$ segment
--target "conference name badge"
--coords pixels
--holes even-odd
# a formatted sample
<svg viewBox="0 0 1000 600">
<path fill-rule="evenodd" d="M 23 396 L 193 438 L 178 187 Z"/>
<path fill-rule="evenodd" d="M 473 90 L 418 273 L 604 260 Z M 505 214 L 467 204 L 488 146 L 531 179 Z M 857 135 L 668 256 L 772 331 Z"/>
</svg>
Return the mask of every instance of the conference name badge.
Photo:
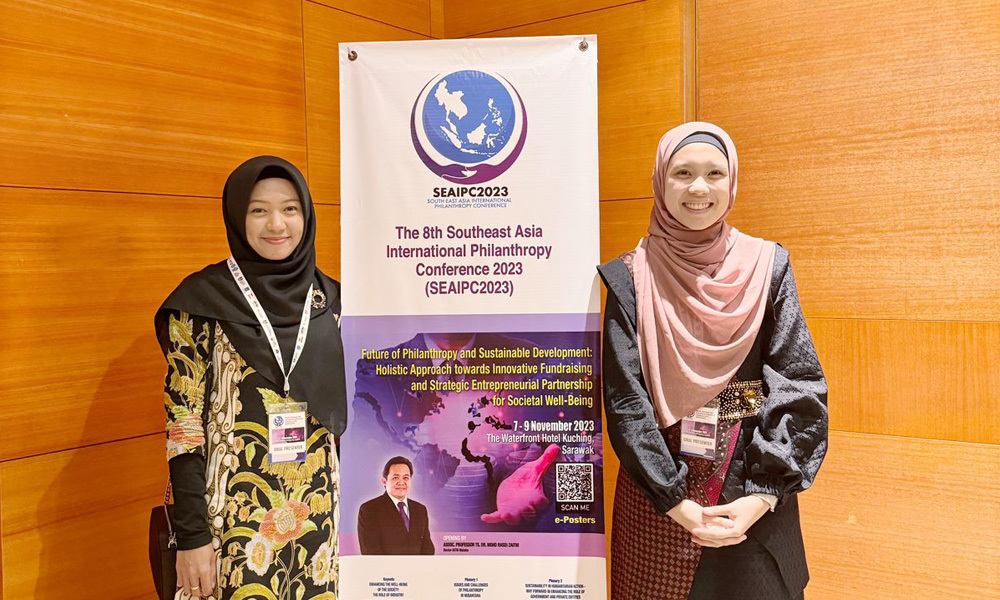
<svg viewBox="0 0 1000 600">
<path fill-rule="evenodd" d="M 307 403 L 297 402 L 289 402 L 270 406 L 268 413 L 269 460 L 271 464 L 302 462 L 306 460 L 307 446 Z"/>
<path fill-rule="evenodd" d="M 681 427 L 681 454 L 688 456 L 703 458 L 709 460 L 715 460 L 718 446 L 717 439 L 719 412 L 719 404 L 717 398 L 682 420 Z"/>
</svg>

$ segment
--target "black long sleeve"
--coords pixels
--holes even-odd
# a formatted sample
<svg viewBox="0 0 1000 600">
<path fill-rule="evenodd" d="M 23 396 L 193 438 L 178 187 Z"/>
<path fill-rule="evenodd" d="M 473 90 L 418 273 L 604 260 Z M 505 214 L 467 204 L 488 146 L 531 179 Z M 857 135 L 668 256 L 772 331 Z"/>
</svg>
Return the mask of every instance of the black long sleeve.
<svg viewBox="0 0 1000 600">
<path fill-rule="evenodd" d="M 208 512 L 206 496 L 206 465 L 204 456 L 198 453 L 189 453 L 176 456 L 168 462 L 173 493 L 174 504 L 171 521 L 177 540 L 178 550 L 189 550 L 211 543 L 212 537 L 207 518 Z"/>
<path fill-rule="evenodd" d="M 780 504 L 786 497 L 810 487 L 826 453 L 828 433 L 827 384 L 802 312 L 787 251 L 779 247 L 775 260 L 775 277 L 781 279 L 777 292 L 773 295 L 774 325 L 767 347 L 763 370 L 766 399 L 761 409 L 753 435 L 744 451 L 748 474 L 744 490 L 748 493 L 765 493 L 777 496 Z"/>
</svg>

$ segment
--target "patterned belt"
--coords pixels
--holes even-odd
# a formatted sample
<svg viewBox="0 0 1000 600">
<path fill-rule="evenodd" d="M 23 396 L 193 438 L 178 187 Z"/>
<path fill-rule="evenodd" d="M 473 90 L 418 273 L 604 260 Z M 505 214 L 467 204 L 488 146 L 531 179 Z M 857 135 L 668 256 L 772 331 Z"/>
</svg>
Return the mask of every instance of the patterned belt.
<svg viewBox="0 0 1000 600">
<path fill-rule="evenodd" d="M 739 420 L 757 415 L 765 398 L 763 392 L 763 383 L 761 379 L 751 381 L 732 381 L 717 397 L 719 404 L 719 421 L 725 421 Z"/>
</svg>

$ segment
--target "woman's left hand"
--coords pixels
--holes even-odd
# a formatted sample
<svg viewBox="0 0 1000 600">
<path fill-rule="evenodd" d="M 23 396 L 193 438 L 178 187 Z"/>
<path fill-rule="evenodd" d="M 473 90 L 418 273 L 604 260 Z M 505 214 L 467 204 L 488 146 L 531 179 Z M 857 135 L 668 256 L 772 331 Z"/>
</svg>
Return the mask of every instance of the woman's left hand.
<svg viewBox="0 0 1000 600">
<path fill-rule="evenodd" d="M 729 528 L 715 527 L 697 527 L 692 530 L 692 542 L 705 547 L 719 547 L 739 544 L 746 539 L 746 533 L 752 525 L 758 521 L 770 508 L 769 504 L 764 499 L 754 496 L 745 496 L 728 504 L 703 508 L 704 517 L 725 517 L 733 521 L 733 526 Z"/>
</svg>

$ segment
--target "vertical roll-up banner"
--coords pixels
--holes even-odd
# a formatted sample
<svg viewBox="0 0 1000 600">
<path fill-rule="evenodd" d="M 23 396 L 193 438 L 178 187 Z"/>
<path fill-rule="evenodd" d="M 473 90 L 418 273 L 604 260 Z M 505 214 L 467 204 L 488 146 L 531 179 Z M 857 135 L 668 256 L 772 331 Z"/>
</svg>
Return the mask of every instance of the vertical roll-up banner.
<svg viewBox="0 0 1000 600">
<path fill-rule="evenodd" d="M 340 44 L 343 326 L 350 410 L 348 428 L 341 442 L 340 597 L 349 600 L 396 598 L 411 600 L 598 600 L 606 597 L 598 287 L 599 242 L 596 36 Z"/>
</svg>

